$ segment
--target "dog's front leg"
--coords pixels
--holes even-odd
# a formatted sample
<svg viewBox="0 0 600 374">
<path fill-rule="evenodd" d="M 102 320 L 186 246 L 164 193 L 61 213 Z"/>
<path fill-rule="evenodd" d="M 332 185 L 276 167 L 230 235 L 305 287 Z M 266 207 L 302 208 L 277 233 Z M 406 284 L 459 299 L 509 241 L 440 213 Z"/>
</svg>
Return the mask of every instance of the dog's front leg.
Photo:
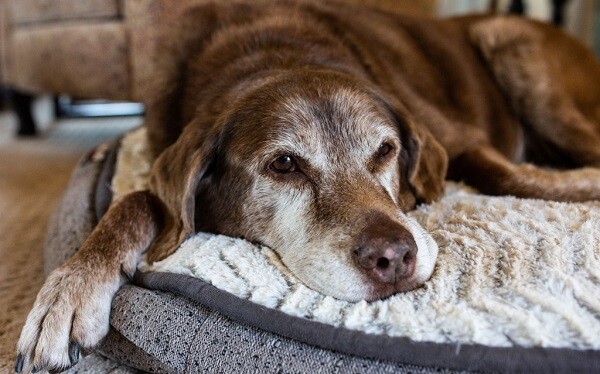
<svg viewBox="0 0 600 374">
<path fill-rule="evenodd" d="M 155 196 L 146 191 L 130 193 L 114 203 L 75 255 L 64 264 L 50 274 L 39 293 L 24 325 L 17 347 L 17 360 L 15 369 L 18 373 L 24 370 L 35 372 L 41 370 L 60 371 L 65 370 L 78 362 L 81 348 L 93 348 L 108 332 L 111 303 L 113 297 L 121 285 L 135 272 L 140 256 L 148 247 L 160 229 L 160 202 Z"/>
</svg>

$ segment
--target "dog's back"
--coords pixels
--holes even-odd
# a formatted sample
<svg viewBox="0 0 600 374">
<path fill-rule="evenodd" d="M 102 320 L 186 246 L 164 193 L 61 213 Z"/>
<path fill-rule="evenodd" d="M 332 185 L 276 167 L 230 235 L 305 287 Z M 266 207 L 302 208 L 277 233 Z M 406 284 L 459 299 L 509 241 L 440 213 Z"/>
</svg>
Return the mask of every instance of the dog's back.
<svg viewBox="0 0 600 374">
<path fill-rule="evenodd" d="M 489 123 L 495 123 L 494 138 L 506 154 L 512 151 L 517 126 L 490 72 L 482 62 L 479 52 L 469 40 L 468 27 L 480 18 L 468 18 L 444 21 L 383 12 L 367 8 L 333 3 L 285 2 L 263 4 L 257 3 L 213 4 L 197 7 L 183 15 L 163 36 L 172 47 L 163 50 L 167 68 L 156 72 L 159 88 L 153 105 L 149 106 L 147 124 L 150 128 L 152 142 L 158 153 L 177 138 L 182 128 L 200 111 L 209 123 L 215 123 L 215 115 L 222 112 L 235 98 L 236 87 L 241 79 L 266 71 L 314 66 L 343 71 L 379 86 L 392 96 L 401 97 L 407 108 L 418 115 L 451 154 L 458 154 L 457 143 L 464 143 L 464 137 L 454 135 L 464 132 L 466 126 L 487 129 Z M 443 118 L 453 118 L 452 123 L 438 123 Z M 170 113 L 170 121 L 163 121 L 166 112 Z M 181 118 L 171 117 L 180 112 Z M 170 36 L 176 31 L 177 37 Z"/>
</svg>

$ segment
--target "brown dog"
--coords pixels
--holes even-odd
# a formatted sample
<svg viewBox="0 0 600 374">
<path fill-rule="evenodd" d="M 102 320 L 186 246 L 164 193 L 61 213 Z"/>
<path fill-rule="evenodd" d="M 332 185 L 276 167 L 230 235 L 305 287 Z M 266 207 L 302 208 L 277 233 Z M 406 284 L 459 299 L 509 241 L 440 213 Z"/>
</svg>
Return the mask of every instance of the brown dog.
<svg viewBox="0 0 600 374">
<path fill-rule="evenodd" d="M 315 290 L 348 300 L 381 298 L 417 287 L 429 277 L 435 255 L 420 257 L 418 232 L 402 214 L 419 204 L 433 201 L 443 193 L 445 177 L 466 181 L 484 193 L 567 201 L 600 199 L 600 76 L 600 66 L 590 51 L 550 26 L 514 18 L 469 17 L 446 20 L 421 19 L 341 5 L 280 2 L 267 5 L 207 5 L 188 10 L 185 15 L 173 15 L 170 31 L 163 33 L 164 43 L 146 121 L 156 158 L 152 173 L 151 191 L 135 192 L 114 203 L 76 255 L 48 277 L 26 322 L 18 346 L 17 371 L 35 369 L 63 370 L 77 362 L 80 347 L 93 347 L 107 333 L 111 299 L 148 248 L 148 261 L 163 259 L 195 231 L 208 231 L 238 236 L 273 247 L 294 274 Z M 534 162 L 566 171 L 551 171 L 520 162 Z"/>
</svg>

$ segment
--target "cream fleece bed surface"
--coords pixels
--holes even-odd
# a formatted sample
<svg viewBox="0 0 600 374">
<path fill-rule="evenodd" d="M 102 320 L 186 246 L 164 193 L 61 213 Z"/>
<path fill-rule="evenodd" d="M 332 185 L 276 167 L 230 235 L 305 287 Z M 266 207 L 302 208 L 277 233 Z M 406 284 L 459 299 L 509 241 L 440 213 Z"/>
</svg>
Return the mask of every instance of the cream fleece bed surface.
<svg viewBox="0 0 600 374">
<path fill-rule="evenodd" d="M 409 215 L 427 231 L 439 246 L 439 252 L 434 272 L 425 286 L 409 293 L 397 294 L 383 301 L 350 303 L 317 293 L 303 285 L 289 273 L 270 248 L 256 246 L 246 241 L 213 234 L 200 233 L 186 241 L 173 255 L 158 263 L 142 265 L 143 270 L 177 273 L 194 276 L 239 297 L 296 316 L 350 329 L 371 333 L 407 337 L 413 340 L 443 343 L 478 344 L 501 347 L 519 346 L 594 349 L 600 349 L 600 202 L 572 204 L 479 195 L 464 185 L 449 183 L 444 197 L 437 203 L 420 207 Z M 150 165 L 145 140 L 145 132 L 142 128 L 125 136 L 119 153 L 112 188 L 115 197 L 139 189 L 146 188 Z"/>
</svg>

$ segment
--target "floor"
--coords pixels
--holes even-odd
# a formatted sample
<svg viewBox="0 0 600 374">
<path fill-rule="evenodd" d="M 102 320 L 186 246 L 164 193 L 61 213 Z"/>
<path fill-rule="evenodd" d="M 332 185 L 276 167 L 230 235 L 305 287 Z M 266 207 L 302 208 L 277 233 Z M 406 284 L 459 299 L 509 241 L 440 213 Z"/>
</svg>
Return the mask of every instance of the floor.
<svg viewBox="0 0 600 374">
<path fill-rule="evenodd" d="M 14 347 L 25 318 L 43 281 L 42 268 L 42 253 L 47 219 L 57 199 L 68 182 L 70 173 L 79 158 L 85 151 L 142 123 L 142 118 L 75 119 L 55 121 L 51 116 L 49 101 L 36 101 L 34 115 L 40 125 L 41 131 L 39 136 L 32 138 L 17 138 L 13 135 L 17 129 L 14 114 L 7 112 L 0 113 L 0 301 L 0 373 L 11 372 L 14 364 Z M 82 367 L 72 372 L 93 372 L 97 370 Z M 100 371 L 106 372 L 108 368 Z"/>
</svg>

